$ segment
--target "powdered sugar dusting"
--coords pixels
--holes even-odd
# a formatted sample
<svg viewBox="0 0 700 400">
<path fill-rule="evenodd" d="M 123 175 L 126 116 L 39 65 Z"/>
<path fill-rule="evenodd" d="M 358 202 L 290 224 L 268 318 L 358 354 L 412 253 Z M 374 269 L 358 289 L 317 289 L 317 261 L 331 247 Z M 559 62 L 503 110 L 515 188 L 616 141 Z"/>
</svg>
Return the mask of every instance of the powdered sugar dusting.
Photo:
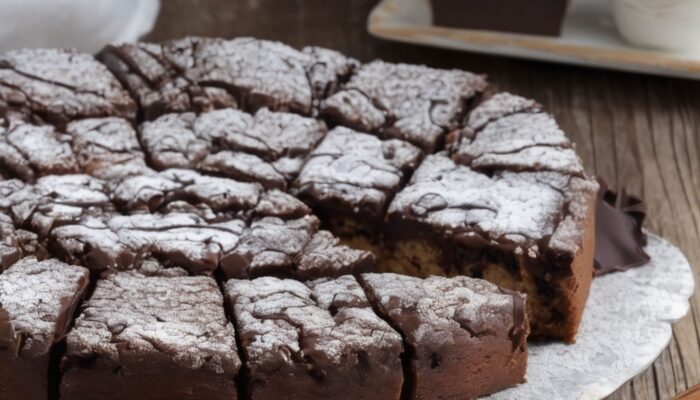
<svg viewBox="0 0 700 400">
<path fill-rule="evenodd" d="M 374 61 L 360 67 L 343 89 L 356 91 L 352 96 L 363 95 L 369 99 L 364 105 L 371 104 L 378 110 L 384 111 L 393 123 L 385 127 L 382 133 L 387 136 L 407 140 L 430 153 L 436 149 L 440 140 L 448 130 L 457 128 L 466 112 L 466 101 L 486 88 L 486 81 L 481 77 L 464 71 L 452 70 L 442 70 L 416 65 L 386 63 L 382 61 Z M 368 106 L 360 107 L 338 108 L 347 100 L 335 99 L 333 95 L 322 108 L 322 112 L 329 112 L 344 125 L 354 127 L 367 126 L 356 121 L 363 118 L 356 112 Z M 358 105 L 363 103 L 356 99 L 351 104 Z"/>
<path fill-rule="evenodd" d="M 85 304 L 73 330 L 68 335 L 67 361 L 75 361 L 96 356 L 116 367 L 154 354 L 169 357 L 174 365 L 193 370 L 201 369 L 234 377 L 241 365 L 237 352 L 233 327 L 225 317 L 222 297 L 215 280 L 205 277 L 148 277 L 116 273 L 99 281 L 92 297 Z"/>
<path fill-rule="evenodd" d="M 58 121 L 65 122 L 74 118 L 117 116 L 129 119 L 134 119 L 136 106 L 132 100 L 106 68 L 95 60 L 91 55 L 64 49 L 22 49 L 5 53 L 0 59 L 0 100 L 34 117 L 47 118 L 49 122 Z"/>
<path fill-rule="evenodd" d="M 524 303 L 524 295 L 518 294 L 504 293 L 496 286 L 483 280 L 459 276 L 451 278 L 432 276 L 424 279 L 395 274 L 363 274 L 362 279 L 366 288 L 382 310 L 394 323 L 400 327 L 410 343 L 423 349 L 427 348 L 436 350 L 448 345 L 476 336 L 486 335 L 505 336 L 515 325 L 514 306 L 514 296 L 520 296 Z"/>
<path fill-rule="evenodd" d="M 315 203 L 336 200 L 348 204 L 348 208 L 365 208 L 372 209 L 378 214 L 383 208 L 391 194 L 399 188 L 405 177 L 418 163 L 422 155 L 421 151 L 409 143 L 397 140 L 382 141 L 372 135 L 356 132 L 344 127 L 338 127 L 331 131 L 312 154 L 300 174 L 295 184 L 300 195 L 311 199 Z"/>
<path fill-rule="evenodd" d="M 78 299 L 87 285 L 88 273 L 84 268 L 66 264 L 54 259 L 38 261 L 33 257 L 28 257 L 19 261 L 0 275 L 0 307 L 9 314 L 9 320 L 17 334 L 23 337 L 20 355 L 27 358 L 46 356 L 54 342 L 63 335 L 70 317 L 71 307 Z"/>
<path fill-rule="evenodd" d="M 353 359 L 347 355 L 355 352 L 382 349 L 395 352 L 397 356 L 401 349 L 401 337 L 373 313 L 364 294 L 353 277 L 345 276 L 336 280 L 315 282 L 306 285 L 297 281 L 266 277 L 248 281 L 231 280 L 225 285 L 226 294 L 233 305 L 236 320 L 244 340 L 243 345 L 252 369 L 268 369 L 287 364 L 293 364 L 305 359 L 311 369 L 318 362 L 339 367 Z"/>
</svg>

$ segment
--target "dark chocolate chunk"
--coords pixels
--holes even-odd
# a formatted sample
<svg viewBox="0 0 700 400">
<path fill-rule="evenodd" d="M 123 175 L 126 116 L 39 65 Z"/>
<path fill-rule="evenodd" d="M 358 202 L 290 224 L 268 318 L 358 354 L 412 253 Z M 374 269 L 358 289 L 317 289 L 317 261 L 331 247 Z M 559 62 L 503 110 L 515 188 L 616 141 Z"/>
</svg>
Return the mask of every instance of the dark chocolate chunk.
<svg viewBox="0 0 700 400">
<path fill-rule="evenodd" d="M 461 276 L 451 278 L 431 277 L 424 279 L 394 274 L 363 274 L 360 279 L 370 299 L 382 315 L 402 334 L 409 349 L 406 370 L 414 381 L 405 387 L 404 398 L 411 399 L 444 398 L 474 398 L 525 382 L 527 350 L 526 338 L 529 331 L 524 304 L 526 296 L 504 290 L 488 282 Z"/>
<path fill-rule="evenodd" d="M 135 117 L 136 105 L 132 99 L 110 72 L 90 55 L 66 49 L 22 49 L 8 52 L 0 57 L 0 109 L 14 110 L 35 122 L 55 123 L 61 126 L 73 119 L 97 117 L 121 117 L 132 121 Z"/>
<path fill-rule="evenodd" d="M 595 263 L 596 275 L 600 276 L 615 271 L 622 271 L 646 264 L 650 259 L 649 255 L 643 250 L 646 243 L 646 236 L 642 229 L 646 213 L 646 207 L 642 200 L 632 195 L 628 195 L 623 186 L 616 192 L 610 190 L 602 179 L 599 179 L 600 189 L 596 211 L 596 236 Z"/>
<path fill-rule="evenodd" d="M 99 281 L 91 297 L 81 308 L 81 313 L 67 338 L 67 351 L 62 363 L 61 398 L 66 399 L 139 399 L 156 398 L 179 399 L 237 399 L 237 393 L 234 379 L 241 365 L 237 352 L 234 328 L 226 319 L 222 295 L 215 280 L 207 277 L 176 276 L 172 277 L 154 276 L 148 277 L 130 273 L 111 273 Z"/>
<path fill-rule="evenodd" d="M 282 394 L 287 399 L 399 399 L 403 380 L 400 356 L 402 349 L 401 337 L 385 322 L 374 313 L 362 289 L 351 275 L 335 279 L 314 281 L 306 284 L 297 281 L 266 277 L 253 280 L 230 280 L 224 286 L 226 297 L 233 311 L 248 369 L 248 390 L 252 399 L 276 399 Z"/>
<path fill-rule="evenodd" d="M 462 119 L 468 112 L 469 103 L 486 88 L 487 84 L 484 78 L 464 71 L 435 69 L 424 66 L 403 64 L 393 64 L 380 61 L 374 61 L 360 67 L 343 88 L 322 102 L 320 110 L 322 115 L 330 121 L 361 131 L 374 133 L 386 138 L 395 138 L 405 140 L 430 153 L 439 149 L 446 134 L 459 127 Z"/>
<path fill-rule="evenodd" d="M 44 400 L 49 397 L 49 384 L 54 378 L 49 376 L 49 371 L 54 369 L 51 353 L 67 332 L 74 312 L 88 284 L 89 276 L 88 271 L 81 267 L 69 265 L 53 259 L 38 261 L 32 256 L 19 261 L 0 275 L 0 366 L 0 399 Z"/>
</svg>

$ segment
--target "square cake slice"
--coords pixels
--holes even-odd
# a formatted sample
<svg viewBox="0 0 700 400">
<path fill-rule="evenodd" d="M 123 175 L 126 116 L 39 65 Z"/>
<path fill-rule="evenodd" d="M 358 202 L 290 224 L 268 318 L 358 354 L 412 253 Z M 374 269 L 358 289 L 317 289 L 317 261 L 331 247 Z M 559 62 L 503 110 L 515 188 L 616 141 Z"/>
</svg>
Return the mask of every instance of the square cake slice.
<svg viewBox="0 0 700 400">
<path fill-rule="evenodd" d="M 312 207 L 333 232 L 349 240 L 366 241 L 372 242 L 376 240 L 377 229 L 384 217 L 385 210 L 395 193 L 399 191 L 422 157 L 422 151 L 408 142 L 395 139 L 381 140 L 372 135 L 357 132 L 344 127 L 337 127 L 330 132 L 321 143 L 311 154 L 294 184 L 293 191 L 301 199 Z"/>
<path fill-rule="evenodd" d="M 211 111 L 196 117 L 193 113 L 177 114 L 168 114 L 141 126 L 140 135 L 151 162 L 157 169 L 174 168 L 185 168 L 196 169 L 242 181 L 258 182 L 268 189 L 286 189 L 288 182 L 298 174 L 306 157 L 326 133 L 325 124 L 314 119 L 288 113 L 260 109 L 253 115 L 233 109 Z"/>
<path fill-rule="evenodd" d="M 61 126 L 73 119 L 98 117 L 120 117 L 130 120 L 135 119 L 136 105 L 114 76 L 91 55 L 66 49 L 21 49 L 8 52 L 0 56 L 0 109 L 17 112 L 36 122 L 52 123 Z"/>
<path fill-rule="evenodd" d="M 176 276 L 172 277 L 153 276 L 149 277 L 128 273 L 112 273 L 98 281 L 93 294 L 84 304 L 73 328 L 67 336 L 67 350 L 61 364 L 62 378 L 60 389 L 62 399 L 212 399 L 229 400 L 237 398 L 235 379 L 241 364 L 237 351 L 234 328 L 225 316 L 223 298 L 215 279 L 205 277 Z"/>
<path fill-rule="evenodd" d="M 223 88 L 234 95 L 243 109 L 253 112 L 261 108 L 298 113 L 304 115 L 312 115 L 315 111 L 315 105 L 322 97 L 330 93 L 350 76 L 357 66 L 358 62 L 332 50 L 315 47 L 309 47 L 300 51 L 279 42 L 242 37 L 229 40 L 195 37 L 190 37 L 163 43 L 163 53 L 173 64 L 184 70 L 184 76 L 190 81 L 205 87 Z"/>
<path fill-rule="evenodd" d="M 297 281 L 266 277 L 250 280 L 230 280 L 225 285 L 225 293 L 235 318 L 247 372 L 248 395 L 253 399 L 331 399 L 399 399 L 403 380 L 400 355 L 403 350 L 401 336 L 373 312 L 362 289 L 351 275 L 335 279 L 313 281 L 306 284 Z"/>
<path fill-rule="evenodd" d="M 428 153 L 436 152 L 442 146 L 447 133 L 460 127 L 463 119 L 468 113 L 470 105 L 487 86 L 486 80 L 482 77 L 465 71 L 436 69 L 418 65 L 394 64 L 381 61 L 375 61 L 361 66 L 358 70 L 340 90 L 323 101 L 320 108 L 321 115 L 331 123 L 343 125 L 364 132 L 371 132 L 386 138 L 395 138 L 407 141 L 419 147 Z"/>
<path fill-rule="evenodd" d="M 93 118 L 74 121 L 69 123 L 66 128 L 66 134 L 71 137 L 72 148 L 79 166 L 82 172 L 100 179 L 109 181 L 122 179 L 129 176 L 144 174 L 148 174 L 152 171 L 146 164 L 145 156 L 138 141 L 136 132 L 129 121 L 122 118 Z"/>
<path fill-rule="evenodd" d="M 243 220 L 236 218 L 218 222 L 208 222 L 198 215 L 189 213 L 173 213 L 169 214 L 141 214 L 112 216 L 101 218 L 85 218 L 76 223 L 58 227 L 51 232 L 50 243 L 55 254 L 69 262 L 83 265 L 95 271 L 133 269 L 142 259 L 152 257 L 158 259 L 167 267 L 183 267 L 193 274 L 211 275 L 221 264 L 225 264 L 229 252 L 236 246 L 246 224 Z"/>
<path fill-rule="evenodd" d="M 374 271 L 375 266 L 374 257 L 371 252 L 353 249 L 340 243 L 329 231 L 318 230 L 319 220 L 310 214 L 301 218 L 285 220 L 277 217 L 265 217 L 252 222 L 244 231 L 237 245 L 225 258 L 221 266 L 224 277 L 241 279 L 265 276 L 273 276 L 285 278 L 295 278 L 303 281 L 319 278 Z"/>
<path fill-rule="evenodd" d="M 57 368 L 55 354 L 57 343 L 61 341 L 69 328 L 76 308 L 88 284 L 89 278 L 88 271 L 81 267 L 69 265 L 54 259 L 39 261 L 33 257 L 27 257 L 16 263 L 0 275 L 0 399 L 44 400 L 56 395 L 55 391 Z"/>
<path fill-rule="evenodd" d="M 152 120 L 164 114 L 186 112 L 204 112 L 219 108 L 229 107 L 237 108 L 237 101 L 226 89 L 214 87 L 203 87 L 191 81 L 184 76 L 185 72 L 164 54 L 163 44 L 141 42 L 134 44 L 127 43 L 107 46 L 96 56 L 116 77 L 138 102 L 140 120 Z"/>
<path fill-rule="evenodd" d="M 594 225 L 595 200 L 598 187 L 595 181 L 555 172 L 524 172 L 502 171 L 486 174 L 456 163 L 444 154 L 429 155 L 414 174 L 408 185 L 394 198 L 387 213 L 386 240 L 391 256 L 384 260 L 380 270 L 423 276 L 464 274 L 485 279 L 507 288 L 527 293 L 534 337 L 563 339 L 568 342 L 574 341 L 587 297 L 593 273 Z"/>
<path fill-rule="evenodd" d="M 527 362 L 527 345 L 528 325 L 524 295 L 503 289 L 485 281 L 462 276 L 450 278 L 432 276 L 426 279 L 394 274 L 362 274 L 361 281 L 369 298 L 381 315 L 403 335 L 408 350 L 404 365 L 407 381 L 402 399 L 468 399 L 488 394 L 524 382 Z"/>
<path fill-rule="evenodd" d="M 553 171 L 581 177 L 585 176 L 583 167 L 573 145 L 551 115 L 544 113 L 541 106 L 532 100 L 507 93 L 499 93 L 486 100 L 472 111 L 469 117 L 468 122 L 457 138 L 454 144 L 453 158 L 460 164 L 467 165 L 476 170 L 487 172 L 498 170 L 525 171 Z"/>
</svg>

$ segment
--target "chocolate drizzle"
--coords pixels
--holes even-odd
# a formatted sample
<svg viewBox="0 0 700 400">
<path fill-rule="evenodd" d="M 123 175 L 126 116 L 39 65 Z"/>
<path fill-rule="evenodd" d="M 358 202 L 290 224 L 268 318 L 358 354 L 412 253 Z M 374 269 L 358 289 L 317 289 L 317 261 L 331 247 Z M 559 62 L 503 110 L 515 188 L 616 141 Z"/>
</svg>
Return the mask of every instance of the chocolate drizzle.
<svg viewBox="0 0 700 400">
<path fill-rule="evenodd" d="M 646 236 L 642 230 L 643 223 L 646 213 L 646 206 L 640 198 L 627 194 L 624 188 L 620 187 L 617 192 L 610 190 L 602 179 L 599 179 L 600 187 L 596 212 L 596 240 L 595 259 L 594 264 L 597 277 L 615 271 L 624 271 L 647 263 L 651 259 L 643 248 L 646 244 Z"/>
</svg>

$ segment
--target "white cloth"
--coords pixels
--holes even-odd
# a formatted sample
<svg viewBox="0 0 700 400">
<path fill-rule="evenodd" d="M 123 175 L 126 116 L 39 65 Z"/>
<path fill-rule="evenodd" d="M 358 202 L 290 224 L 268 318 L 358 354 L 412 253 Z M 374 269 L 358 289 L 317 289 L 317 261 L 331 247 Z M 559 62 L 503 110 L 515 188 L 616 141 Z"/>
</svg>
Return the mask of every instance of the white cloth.
<svg viewBox="0 0 700 400">
<path fill-rule="evenodd" d="M 0 0 L 0 52 L 24 47 L 70 47 L 87 52 L 94 53 L 110 42 L 127 42 L 134 41 L 151 30 L 154 25 L 160 6 L 160 0 Z"/>
</svg>

